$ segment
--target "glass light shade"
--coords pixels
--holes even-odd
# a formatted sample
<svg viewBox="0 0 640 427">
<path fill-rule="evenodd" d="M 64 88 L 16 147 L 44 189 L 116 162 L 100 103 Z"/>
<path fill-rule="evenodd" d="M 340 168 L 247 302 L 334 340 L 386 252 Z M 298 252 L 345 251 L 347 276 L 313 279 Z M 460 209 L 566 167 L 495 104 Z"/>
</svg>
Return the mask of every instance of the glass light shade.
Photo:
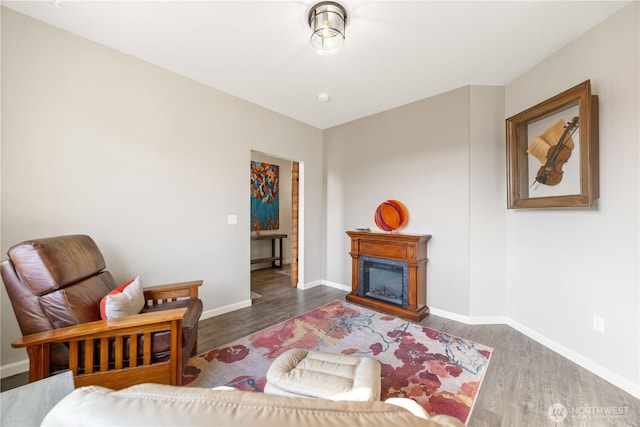
<svg viewBox="0 0 640 427">
<path fill-rule="evenodd" d="M 312 32 L 310 41 L 312 46 L 318 53 L 323 55 L 335 53 L 341 48 L 344 43 L 345 35 L 346 17 L 347 18 L 346 10 L 337 3 L 328 1 L 319 3 L 313 6 L 309 13 L 308 19 Z"/>
</svg>

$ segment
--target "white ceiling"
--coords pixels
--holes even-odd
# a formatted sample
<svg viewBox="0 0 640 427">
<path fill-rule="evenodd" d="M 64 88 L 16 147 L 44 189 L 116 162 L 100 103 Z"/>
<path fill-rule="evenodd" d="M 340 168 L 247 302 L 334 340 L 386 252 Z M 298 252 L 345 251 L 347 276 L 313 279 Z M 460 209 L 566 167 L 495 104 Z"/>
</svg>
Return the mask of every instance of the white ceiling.
<svg viewBox="0 0 640 427">
<path fill-rule="evenodd" d="M 301 121 L 323 129 L 467 85 L 505 85 L 528 69 L 614 13 L 630 1 L 342 1 L 349 14 L 344 48 L 334 56 L 318 56 L 309 44 L 310 31 L 305 18 L 314 1 L 69 1 L 6 1 L 1 4 L 17 11 Z M 319 92 L 329 93 L 330 101 L 322 104 L 317 98 Z"/>
</svg>

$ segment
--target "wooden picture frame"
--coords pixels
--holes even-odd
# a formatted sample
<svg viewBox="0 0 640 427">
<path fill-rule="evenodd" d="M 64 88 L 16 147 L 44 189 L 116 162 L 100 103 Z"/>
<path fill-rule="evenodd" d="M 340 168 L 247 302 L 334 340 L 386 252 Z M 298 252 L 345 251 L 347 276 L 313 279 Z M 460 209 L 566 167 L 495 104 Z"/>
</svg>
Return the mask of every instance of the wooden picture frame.
<svg viewBox="0 0 640 427">
<path fill-rule="evenodd" d="M 537 208 L 591 207 L 595 199 L 599 197 L 599 180 L 598 97 L 591 94 L 590 79 L 505 120 L 506 122 L 507 188 L 508 209 Z M 549 179 L 549 174 L 559 179 Z"/>
</svg>

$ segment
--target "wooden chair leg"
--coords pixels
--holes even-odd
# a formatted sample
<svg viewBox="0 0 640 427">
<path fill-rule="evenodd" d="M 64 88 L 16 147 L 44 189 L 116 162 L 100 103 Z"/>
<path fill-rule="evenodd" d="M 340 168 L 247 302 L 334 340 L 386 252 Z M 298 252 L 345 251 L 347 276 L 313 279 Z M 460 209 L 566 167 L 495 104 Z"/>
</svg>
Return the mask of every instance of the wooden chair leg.
<svg viewBox="0 0 640 427">
<path fill-rule="evenodd" d="M 49 344 L 41 344 L 27 347 L 27 351 L 29 358 L 29 383 L 34 382 L 45 378 L 49 376 L 49 371 L 50 367 L 49 360 Z"/>
</svg>

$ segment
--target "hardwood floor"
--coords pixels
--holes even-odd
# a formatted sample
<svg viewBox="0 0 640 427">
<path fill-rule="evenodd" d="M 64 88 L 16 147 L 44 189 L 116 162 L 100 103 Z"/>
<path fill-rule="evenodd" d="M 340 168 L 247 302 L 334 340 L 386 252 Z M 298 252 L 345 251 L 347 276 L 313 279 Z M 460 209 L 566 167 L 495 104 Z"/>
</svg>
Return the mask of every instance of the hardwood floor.
<svg viewBox="0 0 640 427">
<path fill-rule="evenodd" d="M 472 427 L 567 426 L 640 426 L 640 401 L 632 396 L 506 325 L 468 325 L 429 314 L 420 324 L 487 345 L 494 348 L 491 360 L 468 425 Z M 347 293 L 324 286 L 319 286 L 303 291 L 290 287 L 286 267 L 282 270 L 276 268 L 259 270 L 252 272 L 251 289 L 261 297 L 253 299 L 253 306 L 201 321 L 199 327 L 199 351 L 203 352 L 229 342 L 337 299 L 343 300 Z M 2 379 L 2 391 L 27 383 L 26 373 Z M 565 420 L 556 422 L 549 415 L 549 408 L 555 404 L 563 404 L 567 411 Z M 561 409 L 554 413 L 561 416 Z"/>
<path fill-rule="evenodd" d="M 240 338 L 274 324 L 311 310 L 326 303 L 339 299 L 344 299 L 345 292 L 324 286 L 315 287 L 305 291 L 289 286 L 290 277 L 286 274 L 289 270 L 289 265 L 285 265 L 283 269 L 275 268 L 262 269 L 253 271 L 251 275 L 251 291 L 261 296 L 252 300 L 252 306 L 229 313 L 200 321 L 199 326 L 199 351 L 204 351 Z"/>
</svg>

